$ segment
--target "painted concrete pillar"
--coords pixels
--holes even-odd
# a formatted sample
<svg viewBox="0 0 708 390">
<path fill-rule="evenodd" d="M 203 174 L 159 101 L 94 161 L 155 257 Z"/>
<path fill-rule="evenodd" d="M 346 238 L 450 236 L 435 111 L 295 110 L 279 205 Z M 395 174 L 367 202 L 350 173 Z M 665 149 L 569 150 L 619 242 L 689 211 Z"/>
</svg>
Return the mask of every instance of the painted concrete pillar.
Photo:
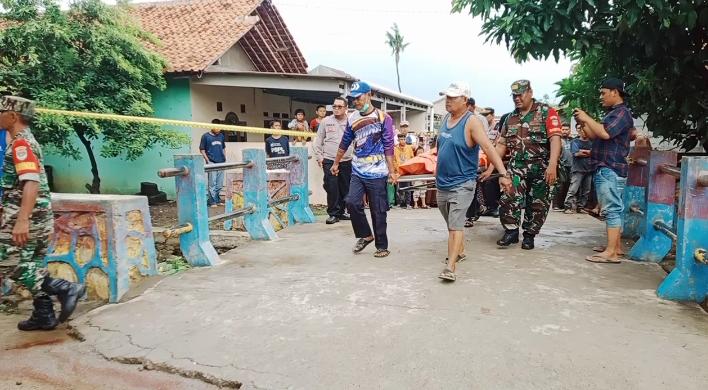
<svg viewBox="0 0 708 390">
<path fill-rule="evenodd" d="M 708 175 L 708 157 L 683 157 L 681 167 L 681 190 L 678 209 L 676 260 L 676 266 L 658 288 L 657 293 L 660 298 L 675 300 L 689 300 L 697 302 L 702 302 L 708 298 L 708 267 L 706 249 L 708 249 L 708 187 L 702 186 L 698 183 L 698 177 Z"/>
<path fill-rule="evenodd" d="M 52 207 L 55 214 L 54 233 L 45 261 L 50 272 L 54 277 L 87 284 L 89 298 L 116 303 L 140 278 L 157 274 L 156 252 L 147 198 L 143 196 L 80 194 L 52 194 Z"/>
<path fill-rule="evenodd" d="M 217 265 L 219 261 L 219 257 L 209 238 L 208 208 L 206 199 L 207 189 L 207 175 L 204 169 L 204 158 L 198 154 L 179 154 L 174 156 L 175 168 L 185 168 L 189 170 L 189 175 L 175 176 L 177 196 L 178 221 L 180 225 L 189 223 L 193 226 L 191 231 L 180 235 L 180 248 L 186 260 L 194 267 Z"/>
<path fill-rule="evenodd" d="M 654 223 L 660 221 L 670 227 L 674 227 L 675 201 L 675 192 L 676 178 L 659 170 L 660 165 L 677 166 L 677 153 L 668 151 L 651 151 L 647 162 L 648 174 L 647 201 L 646 206 L 644 228 L 639 239 L 632 248 L 629 254 L 630 258 L 638 261 L 661 262 L 671 249 L 673 242 L 671 238 L 662 232 L 654 228 Z"/>
<path fill-rule="evenodd" d="M 243 152 L 243 161 L 249 161 L 253 163 L 252 168 L 244 168 L 243 190 L 244 200 L 244 207 L 251 205 L 255 206 L 255 212 L 244 216 L 244 224 L 252 239 L 257 240 L 273 240 L 278 238 L 278 237 L 270 222 L 269 217 L 270 209 L 269 205 L 268 176 L 266 169 L 266 157 L 264 149 L 245 149 Z M 305 148 L 293 148 L 290 150 L 297 149 L 301 149 L 308 150 Z"/>
<path fill-rule="evenodd" d="M 228 214 L 234 211 L 232 189 L 233 183 L 229 175 L 225 175 L 227 176 L 226 183 L 226 190 L 225 209 L 225 213 Z M 228 220 L 223 222 L 224 230 L 229 231 L 233 229 L 233 220 Z"/>
<path fill-rule="evenodd" d="M 623 197 L 624 206 L 622 238 L 638 239 L 645 230 L 646 196 L 646 191 L 648 180 L 648 166 L 635 163 L 629 164 L 629 171 Z M 635 161 L 639 159 L 648 161 L 650 150 L 649 148 L 632 148 L 630 154 L 630 158 Z"/>
<path fill-rule="evenodd" d="M 296 156 L 297 160 L 290 165 L 290 195 L 297 195 L 299 199 L 288 202 L 288 214 L 289 224 L 298 223 L 314 223 L 315 219 L 314 215 L 309 205 L 308 170 L 308 149 L 303 147 L 293 147 L 291 150 L 291 155 Z"/>
</svg>

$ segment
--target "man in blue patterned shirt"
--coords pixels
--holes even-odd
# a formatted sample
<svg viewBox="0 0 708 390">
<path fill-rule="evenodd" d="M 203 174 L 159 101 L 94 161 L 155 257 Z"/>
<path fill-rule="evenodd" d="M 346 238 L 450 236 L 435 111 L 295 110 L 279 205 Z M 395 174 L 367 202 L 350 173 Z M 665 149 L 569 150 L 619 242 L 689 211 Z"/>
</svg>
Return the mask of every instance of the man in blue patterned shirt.
<svg viewBox="0 0 708 390">
<path fill-rule="evenodd" d="M 377 249 L 374 256 L 380 258 L 389 256 L 386 218 L 389 207 L 387 199 L 387 182 L 395 183 L 397 179 L 393 162 L 395 137 L 392 118 L 386 113 L 375 108 L 372 102 L 371 86 L 364 82 L 354 82 L 349 96 L 356 110 L 349 118 L 334 162 L 330 171 L 335 176 L 339 174 L 339 164 L 350 145 L 354 142 L 354 154 L 352 162 L 352 176 L 346 202 L 357 241 L 353 249 L 354 253 L 359 253 L 373 241 Z M 374 230 L 373 234 L 365 215 L 363 201 L 365 193 L 369 201 L 372 222 Z"/>
<path fill-rule="evenodd" d="M 629 153 L 632 127 L 634 127 L 631 113 L 625 103 L 626 94 L 623 81 L 615 78 L 609 78 L 603 82 L 600 91 L 600 99 L 604 108 L 608 111 L 602 122 L 598 123 L 582 110 L 575 108 L 574 115 L 577 121 L 585 124 L 586 133 L 589 138 L 593 140 L 590 158 L 590 162 L 595 168 L 595 187 L 602 214 L 606 219 L 606 223 L 608 239 L 607 245 L 601 253 L 586 257 L 587 261 L 598 263 L 619 263 L 622 252 L 620 239 L 622 223 L 623 203 L 622 198 L 628 172 L 628 165 L 626 159 Z"/>
</svg>

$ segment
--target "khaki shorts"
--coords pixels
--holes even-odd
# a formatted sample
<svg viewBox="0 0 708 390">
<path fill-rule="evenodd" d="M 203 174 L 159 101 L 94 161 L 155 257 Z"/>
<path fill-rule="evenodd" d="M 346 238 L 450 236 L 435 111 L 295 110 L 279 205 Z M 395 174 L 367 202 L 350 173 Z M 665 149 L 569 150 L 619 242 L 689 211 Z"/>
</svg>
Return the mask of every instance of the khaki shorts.
<svg viewBox="0 0 708 390">
<path fill-rule="evenodd" d="M 437 201 L 438 207 L 446 222 L 449 231 L 463 231 L 466 218 L 466 213 L 471 204 L 474 199 L 476 185 L 476 181 L 471 180 L 451 190 L 447 190 L 437 189 Z"/>
</svg>

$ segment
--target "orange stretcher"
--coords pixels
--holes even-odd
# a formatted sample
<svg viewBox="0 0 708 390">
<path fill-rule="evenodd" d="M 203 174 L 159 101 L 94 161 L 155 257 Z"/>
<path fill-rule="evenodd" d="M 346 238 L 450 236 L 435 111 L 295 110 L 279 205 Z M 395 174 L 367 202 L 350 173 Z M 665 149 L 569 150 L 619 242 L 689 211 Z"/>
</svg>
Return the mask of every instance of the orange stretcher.
<svg viewBox="0 0 708 390">
<path fill-rule="evenodd" d="M 402 175 L 414 175 L 435 174 L 437 162 L 437 151 L 434 149 L 429 152 L 420 155 L 408 160 L 399 166 L 399 173 Z M 479 168 L 485 168 L 488 166 L 488 159 L 485 153 L 480 150 L 479 155 Z"/>
<path fill-rule="evenodd" d="M 415 175 L 434 174 L 435 172 L 437 161 L 437 153 L 435 148 L 430 151 L 409 159 L 399 166 L 399 173 L 402 175 Z"/>
</svg>

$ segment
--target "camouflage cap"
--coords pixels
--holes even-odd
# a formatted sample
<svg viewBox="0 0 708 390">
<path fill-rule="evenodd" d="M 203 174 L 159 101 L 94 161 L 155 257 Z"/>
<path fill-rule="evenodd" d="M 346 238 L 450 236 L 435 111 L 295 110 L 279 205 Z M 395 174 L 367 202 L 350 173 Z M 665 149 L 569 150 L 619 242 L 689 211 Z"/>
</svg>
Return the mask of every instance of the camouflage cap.
<svg viewBox="0 0 708 390">
<path fill-rule="evenodd" d="M 33 118 L 35 114 L 35 105 L 33 101 L 25 98 L 14 96 L 3 96 L 0 99 L 0 112 L 8 111 L 12 111 L 16 112 L 21 115 L 28 118 Z"/>
<path fill-rule="evenodd" d="M 521 79 L 523 80 L 518 80 L 511 84 L 511 90 L 512 94 L 517 95 L 522 94 L 529 90 L 531 87 L 530 82 L 529 80 L 525 80 Z"/>
</svg>

